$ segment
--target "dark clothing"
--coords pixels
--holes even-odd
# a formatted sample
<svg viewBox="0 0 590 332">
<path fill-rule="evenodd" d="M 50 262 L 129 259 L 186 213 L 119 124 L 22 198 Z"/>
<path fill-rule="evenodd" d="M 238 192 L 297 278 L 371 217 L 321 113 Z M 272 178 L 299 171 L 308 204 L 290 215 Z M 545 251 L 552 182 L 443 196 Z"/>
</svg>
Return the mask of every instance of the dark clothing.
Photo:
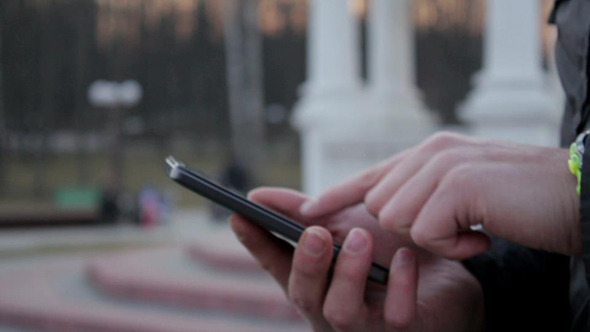
<svg viewBox="0 0 590 332">
<path fill-rule="evenodd" d="M 500 238 L 493 238 L 491 249 L 485 253 L 463 262 L 465 266 L 479 281 L 483 289 L 486 320 L 486 331 L 491 332 L 520 331 L 568 331 L 570 324 L 570 309 L 568 297 L 569 277 L 569 258 L 565 256 L 526 248 Z"/>
<path fill-rule="evenodd" d="M 477 277 L 483 287 L 486 310 L 487 331 L 590 331 L 590 152 L 590 140 L 587 141 L 583 164 L 580 208 L 583 250 L 583 256 L 570 258 L 570 257 L 538 250 L 534 250 L 500 239 L 494 238 L 492 248 L 487 252 L 464 262 L 465 266 Z M 590 0 L 557 0 L 549 21 L 558 27 L 558 38 L 555 51 L 558 70 L 566 96 L 566 102 L 561 131 L 561 143 L 564 148 L 576 139 L 577 135 L 590 127 L 589 59 L 590 55 Z"/>
</svg>

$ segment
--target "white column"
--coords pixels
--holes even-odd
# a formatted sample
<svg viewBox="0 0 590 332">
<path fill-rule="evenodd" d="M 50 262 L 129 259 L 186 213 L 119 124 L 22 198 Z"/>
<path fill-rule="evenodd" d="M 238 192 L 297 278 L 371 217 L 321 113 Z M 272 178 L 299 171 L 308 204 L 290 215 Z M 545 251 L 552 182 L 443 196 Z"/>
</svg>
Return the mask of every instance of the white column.
<svg viewBox="0 0 590 332">
<path fill-rule="evenodd" d="M 308 64 L 308 89 L 307 93 L 314 94 L 339 93 L 358 88 L 360 73 L 359 40 L 359 30 L 358 22 L 349 9 L 347 0 L 311 0 L 309 5 Z"/>
<path fill-rule="evenodd" d="M 413 34 L 414 30 L 411 18 L 411 3 L 407 0 L 372 0 L 369 4 L 369 76 L 373 88 L 380 91 L 405 90 L 414 83 L 414 45 Z"/>
<path fill-rule="evenodd" d="M 523 142 L 550 145 L 556 143 L 556 118 L 560 111 L 559 102 L 548 86 L 541 65 L 541 36 L 540 29 L 541 5 L 540 0 L 487 0 L 486 29 L 484 37 L 484 50 L 483 69 L 474 78 L 475 87 L 461 108 L 466 118 L 474 124 L 474 133 L 481 135 Z"/>
<path fill-rule="evenodd" d="M 415 59 L 415 47 L 412 0 L 370 0 L 369 5 L 369 33 L 368 37 L 369 55 L 369 83 L 372 105 L 373 109 L 387 117 L 393 117 L 395 124 L 409 125 L 408 120 L 414 126 L 430 125 L 430 121 L 426 114 L 421 98 L 421 94 L 416 86 Z"/>
<path fill-rule="evenodd" d="M 302 147 L 303 190 L 308 193 L 316 194 L 339 178 L 332 159 L 326 154 L 330 144 L 341 139 L 343 132 L 351 132 L 345 128 L 354 126 L 355 121 L 363 107 L 361 103 L 360 64 L 359 22 L 350 9 L 348 0 L 310 0 L 309 6 L 308 37 L 308 55 L 307 80 L 302 89 L 302 97 L 296 107 L 293 119 L 294 126 L 300 131 Z"/>
<path fill-rule="evenodd" d="M 541 46 L 539 13 L 540 15 L 540 0 L 488 0 L 487 5 L 487 14 L 484 61 L 484 65 L 490 78 L 495 80 L 518 81 L 536 84 L 541 81 Z"/>
</svg>

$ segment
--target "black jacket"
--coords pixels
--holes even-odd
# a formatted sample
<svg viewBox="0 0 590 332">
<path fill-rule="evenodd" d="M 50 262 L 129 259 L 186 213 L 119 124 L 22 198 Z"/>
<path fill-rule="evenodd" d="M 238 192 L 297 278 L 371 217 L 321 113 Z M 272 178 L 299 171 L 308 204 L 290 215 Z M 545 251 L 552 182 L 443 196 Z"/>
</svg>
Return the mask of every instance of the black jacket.
<svg viewBox="0 0 590 332">
<path fill-rule="evenodd" d="M 477 277 L 483 287 L 486 310 L 486 331 L 590 331 L 590 152 L 590 140 L 587 140 L 587 151 L 584 155 L 580 206 L 583 252 L 581 257 L 570 257 L 543 251 L 529 249 L 501 239 L 494 238 L 492 247 L 488 252 L 464 262 L 465 266 Z M 549 21 L 558 27 L 558 39 L 555 50 L 557 67 L 566 96 L 566 102 L 561 131 L 561 142 L 564 147 L 569 145 L 580 132 L 590 128 L 589 84 L 590 62 L 590 0 L 557 0 Z"/>
</svg>

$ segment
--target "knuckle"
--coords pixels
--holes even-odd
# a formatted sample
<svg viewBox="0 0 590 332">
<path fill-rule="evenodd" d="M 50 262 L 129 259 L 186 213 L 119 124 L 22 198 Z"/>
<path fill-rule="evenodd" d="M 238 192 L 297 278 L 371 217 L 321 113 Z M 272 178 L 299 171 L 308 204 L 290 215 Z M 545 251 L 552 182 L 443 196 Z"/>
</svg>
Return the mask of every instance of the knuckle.
<svg viewBox="0 0 590 332">
<path fill-rule="evenodd" d="M 411 271 L 411 267 L 405 266 L 404 266 L 397 269 L 397 275 L 393 277 L 392 284 L 399 289 L 410 289 L 415 287 L 415 280 L 413 280 L 413 277 L 408 273 Z"/>
<path fill-rule="evenodd" d="M 410 231 L 410 235 L 413 241 L 419 246 L 424 247 L 429 245 L 430 244 L 431 236 L 425 231 L 420 228 L 414 227 L 412 227 Z"/>
<path fill-rule="evenodd" d="M 449 150 L 446 150 L 439 153 L 432 159 L 432 162 L 439 167 L 452 167 L 452 165 L 458 165 L 469 159 L 468 153 L 462 149 L 453 149 Z"/>
<path fill-rule="evenodd" d="M 369 213 L 375 216 L 379 216 L 381 206 L 380 205 L 378 200 L 373 191 L 369 192 L 365 197 L 364 202 L 366 208 Z"/>
<path fill-rule="evenodd" d="M 399 230 L 402 225 L 399 223 L 400 219 L 399 214 L 400 216 L 400 211 L 394 206 L 390 206 L 388 205 L 387 209 L 383 209 L 379 212 L 378 217 L 378 221 L 381 227 L 387 230 L 391 231 L 395 231 Z"/>
<path fill-rule="evenodd" d="M 321 273 L 323 269 L 323 265 L 317 263 L 309 264 L 308 260 L 306 264 L 294 264 L 292 273 L 297 279 L 302 280 L 313 280 L 320 277 Z"/>
<path fill-rule="evenodd" d="M 395 228 L 395 224 L 393 222 L 394 219 L 391 218 L 391 213 L 387 211 L 383 210 L 379 212 L 377 216 L 380 226 L 386 230 L 390 230 L 391 231 Z"/>
<path fill-rule="evenodd" d="M 316 314 L 320 311 L 321 305 L 315 301 L 304 295 L 300 293 L 296 292 L 289 292 L 289 298 L 291 302 L 297 308 L 304 313 L 312 314 Z"/>
<path fill-rule="evenodd" d="M 271 264 L 270 264 L 266 261 L 259 261 L 259 263 L 262 269 L 266 271 L 270 271 L 272 268 Z"/>
<path fill-rule="evenodd" d="M 427 249 L 427 250 L 442 256 L 453 259 L 460 259 L 457 257 L 453 254 L 453 244 L 454 238 L 442 237 L 437 233 L 424 229 L 420 229 L 413 227 L 410 232 L 410 236 L 415 244 L 420 247 Z"/>
<path fill-rule="evenodd" d="M 463 189 L 472 187 L 477 179 L 482 175 L 478 170 L 476 165 L 469 163 L 464 163 L 451 169 L 447 175 L 443 180 L 443 183 L 449 186 L 451 190 L 456 190 L 458 187 Z"/>
<path fill-rule="evenodd" d="M 271 264 L 267 261 L 259 261 L 259 265 L 260 265 L 262 269 L 268 272 L 272 275 L 274 275 L 276 271 L 272 264 Z"/>
<path fill-rule="evenodd" d="M 380 176 L 382 172 L 378 170 L 372 169 L 368 169 L 370 170 L 365 171 L 358 176 L 357 185 L 358 186 L 357 190 L 364 191 L 365 191 L 371 188 L 376 183 Z"/>
<path fill-rule="evenodd" d="M 252 239 L 252 237 L 248 236 L 246 235 L 248 234 L 240 234 L 238 237 L 241 243 L 253 253 L 253 254 L 257 255 L 259 252 L 259 247 L 257 242 Z M 261 261 L 261 265 L 265 265 L 262 263 Z"/>
<path fill-rule="evenodd" d="M 410 326 L 411 320 L 407 317 L 405 317 L 386 311 L 384 316 L 384 320 L 386 325 L 395 329 L 406 329 Z"/>
<path fill-rule="evenodd" d="M 304 291 L 307 289 L 296 275 L 291 274 L 289 280 L 287 290 L 287 294 L 289 299 L 295 306 L 299 310 L 304 313 L 315 314 L 321 312 L 321 299 L 318 294 L 308 291 Z"/>
<path fill-rule="evenodd" d="M 342 264 L 341 268 L 337 272 L 337 277 L 343 284 L 354 285 L 358 283 L 359 279 L 362 279 L 359 275 L 359 271 L 356 267 L 351 264 Z M 347 253 L 341 251 L 340 255 L 340 259 L 346 259 Z"/>
<path fill-rule="evenodd" d="M 340 307 L 325 306 L 323 310 L 323 314 L 325 318 L 331 325 L 337 329 L 341 329 L 343 330 L 351 328 L 354 324 L 357 318 L 354 314 L 352 314 L 345 309 Z"/>
<path fill-rule="evenodd" d="M 443 131 L 434 134 L 425 142 L 425 146 L 426 146 L 435 150 L 439 150 L 445 148 L 455 145 L 463 140 L 463 136 L 455 133 Z"/>
<path fill-rule="evenodd" d="M 413 216 L 411 212 L 411 206 L 408 204 L 403 204 L 398 198 L 392 200 L 388 202 L 386 206 L 383 208 L 378 216 L 378 220 L 381 227 L 387 230 L 398 233 L 403 234 L 407 234 L 411 225 L 413 221 Z"/>
</svg>

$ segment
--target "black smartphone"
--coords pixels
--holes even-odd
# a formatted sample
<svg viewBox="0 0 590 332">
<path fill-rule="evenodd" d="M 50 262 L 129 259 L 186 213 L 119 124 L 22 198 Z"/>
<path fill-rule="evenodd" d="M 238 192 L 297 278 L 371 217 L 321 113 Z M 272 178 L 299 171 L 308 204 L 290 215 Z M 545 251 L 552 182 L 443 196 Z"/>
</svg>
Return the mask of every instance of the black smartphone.
<svg viewBox="0 0 590 332">
<path fill-rule="evenodd" d="M 295 243 L 297 243 L 305 228 L 301 225 L 267 208 L 253 202 L 243 196 L 220 185 L 209 179 L 200 172 L 192 169 L 171 157 L 166 158 L 167 170 L 169 177 L 186 188 L 236 213 L 241 215 L 272 233 L 277 234 Z M 389 274 L 389 270 L 382 266 L 373 262 L 369 274 L 369 279 L 378 283 L 387 284 Z M 334 244 L 334 261 L 342 248 L 340 245 Z"/>
</svg>

